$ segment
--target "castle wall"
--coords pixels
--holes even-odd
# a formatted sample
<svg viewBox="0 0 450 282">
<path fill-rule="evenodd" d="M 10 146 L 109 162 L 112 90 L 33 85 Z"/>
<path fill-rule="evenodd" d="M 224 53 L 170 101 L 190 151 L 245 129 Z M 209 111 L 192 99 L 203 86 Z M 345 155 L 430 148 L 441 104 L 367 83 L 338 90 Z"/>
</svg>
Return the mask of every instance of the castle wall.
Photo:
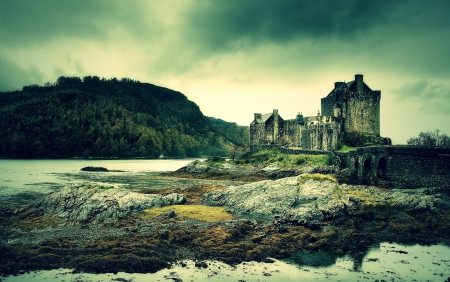
<svg viewBox="0 0 450 282">
<path fill-rule="evenodd" d="M 251 152 L 257 151 L 260 146 L 264 145 L 275 144 L 280 138 L 284 133 L 284 120 L 279 116 L 275 116 L 273 115 L 265 121 L 259 123 L 256 118 L 250 125 L 250 147 Z M 275 120 L 277 121 L 275 124 Z"/>
<path fill-rule="evenodd" d="M 372 91 L 363 93 L 353 92 L 349 93 L 349 98 L 346 104 L 344 104 L 343 115 L 345 119 L 345 131 L 348 132 L 354 131 L 359 132 L 364 132 L 374 134 L 380 136 L 380 91 Z"/>
<path fill-rule="evenodd" d="M 339 120 L 335 118 L 322 116 L 317 117 L 302 119 L 300 124 L 299 119 L 289 120 L 285 121 L 285 134 L 284 138 L 291 147 L 295 147 L 307 150 L 325 150 L 327 151 L 336 149 L 336 146 L 340 131 Z"/>
<path fill-rule="evenodd" d="M 305 150 L 319 150 L 328 151 L 335 150 L 338 138 L 338 131 L 337 127 L 330 124 L 319 124 L 317 125 L 313 125 L 308 128 L 303 130 L 302 135 L 302 139 L 301 148 Z"/>
<path fill-rule="evenodd" d="M 285 130 L 284 128 L 285 135 L 285 139 L 289 145 L 289 146 L 294 147 L 301 147 L 302 145 L 301 141 L 303 135 L 303 131 L 305 128 L 304 124 L 300 124 L 295 120 L 289 120 L 285 121 Z"/>
<path fill-rule="evenodd" d="M 363 82 L 363 75 L 356 74 L 354 81 L 346 83 L 344 82 L 335 82 L 335 87 L 326 97 L 321 99 L 321 106 L 322 114 L 315 117 L 308 117 L 304 118 L 300 113 L 296 119 L 284 121 L 278 114 L 278 110 L 274 110 L 272 114 L 264 115 L 264 117 L 259 114 L 251 126 L 251 146 L 273 144 L 287 145 L 309 150 L 335 150 L 342 133 L 349 132 L 364 132 L 380 136 L 380 105 L 381 91 L 373 91 Z"/>
<path fill-rule="evenodd" d="M 321 114 L 324 116 L 333 116 L 333 108 L 336 102 L 335 94 L 333 92 L 333 94 L 321 99 Z"/>
</svg>

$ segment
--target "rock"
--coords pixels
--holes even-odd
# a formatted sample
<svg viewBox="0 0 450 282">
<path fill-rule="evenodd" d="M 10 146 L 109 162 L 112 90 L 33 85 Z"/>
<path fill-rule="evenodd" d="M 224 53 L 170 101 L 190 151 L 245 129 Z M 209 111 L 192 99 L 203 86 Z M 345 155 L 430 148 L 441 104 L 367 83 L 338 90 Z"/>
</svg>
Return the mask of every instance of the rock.
<svg viewBox="0 0 450 282">
<path fill-rule="evenodd" d="M 175 193 L 171 193 L 161 198 L 161 206 L 165 206 L 179 204 L 184 204 L 186 201 L 186 196 L 182 194 Z"/>
<path fill-rule="evenodd" d="M 256 182 L 239 186 L 232 186 L 225 190 L 221 190 L 213 191 L 204 195 L 202 203 L 206 205 L 221 206 L 226 206 L 231 208 L 240 215 L 269 220 L 273 220 L 280 217 L 284 220 L 288 218 L 293 221 L 312 220 L 322 220 L 336 216 L 341 216 L 343 210 L 348 206 L 353 205 L 346 197 L 339 198 L 334 195 L 337 188 L 337 183 L 332 181 L 321 181 L 310 179 L 303 182 L 301 176 L 296 176 L 273 181 L 269 180 Z"/>
<path fill-rule="evenodd" d="M 280 170 L 270 170 L 265 172 L 266 177 L 273 180 L 283 178 L 295 176 L 300 174 L 300 172 L 295 170 L 292 170 L 288 169 L 284 170 L 278 169 Z"/>
<path fill-rule="evenodd" d="M 99 172 L 106 172 L 109 170 L 103 167 L 95 167 L 89 166 L 87 167 L 81 168 L 82 171 Z"/>
<path fill-rule="evenodd" d="M 388 190 L 370 186 L 357 186 L 345 184 L 340 185 L 336 182 L 325 177 L 304 174 L 299 176 L 285 178 L 277 180 L 267 180 L 236 186 L 232 186 L 227 189 L 213 191 L 204 195 L 202 199 L 202 204 L 213 206 L 226 206 L 233 210 L 235 214 L 249 218 L 277 221 L 280 225 L 289 222 L 299 225 L 310 226 L 315 226 L 322 221 L 329 220 L 341 221 L 349 215 L 363 216 L 366 211 L 363 206 L 369 206 L 376 209 L 376 206 L 389 206 L 402 209 L 406 211 L 427 211 L 436 212 L 440 209 L 448 209 L 450 204 L 448 197 L 440 193 L 432 194 L 426 189 L 396 189 Z"/>
<path fill-rule="evenodd" d="M 178 170 L 179 171 L 190 173 L 204 173 L 208 171 L 209 171 L 210 168 L 209 165 L 204 162 L 197 160 L 194 161 L 183 167 Z"/>
<path fill-rule="evenodd" d="M 108 223 L 113 223 L 124 216 L 154 207 L 159 207 L 168 205 L 185 203 L 186 199 L 184 195 L 174 193 L 166 196 L 151 194 L 141 194 L 121 188 L 104 189 L 94 184 L 76 184 L 64 187 L 50 194 L 34 204 L 26 210 L 34 209 L 53 214 L 61 218 L 69 220 L 75 220 L 79 222 Z"/>
</svg>

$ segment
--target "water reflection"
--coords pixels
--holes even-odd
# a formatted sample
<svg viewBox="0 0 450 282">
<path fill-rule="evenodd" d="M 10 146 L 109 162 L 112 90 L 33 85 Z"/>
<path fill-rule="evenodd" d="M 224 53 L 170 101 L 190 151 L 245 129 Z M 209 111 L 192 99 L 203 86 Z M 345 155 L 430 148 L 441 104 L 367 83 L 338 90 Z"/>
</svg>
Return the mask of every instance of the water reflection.
<svg viewBox="0 0 450 282">
<path fill-rule="evenodd" d="M 313 253 L 305 251 L 295 252 L 287 261 L 300 266 L 327 267 L 335 264 L 335 263 L 338 258 L 344 256 L 339 256 L 335 254 L 324 252 L 317 252 Z"/>
<path fill-rule="evenodd" d="M 295 264 L 292 259 L 284 261 L 276 260 L 272 263 L 247 262 L 235 266 L 231 266 L 215 261 L 206 261 L 207 268 L 196 266 L 195 261 L 185 261 L 175 264 L 169 269 L 165 269 L 153 274 L 124 273 L 110 274 L 74 274 L 71 270 L 65 269 L 34 272 L 17 276 L 5 277 L 4 282 L 27 281 L 130 281 L 136 282 L 145 281 L 242 281 L 250 282 L 255 281 L 367 281 L 446 281 L 450 276 L 450 248 L 442 245 L 426 246 L 417 245 L 409 246 L 387 243 L 383 243 L 378 247 L 370 250 L 363 260 L 361 268 L 357 271 L 354 270 L 354 261 L 348 256 L 338 257 L 331 265 L 327 265 L 332 259 L 323 253 L 319 255 L 311 254 L 296 256 L 301 258 L 302 263 L 306 262 L 320 265 L 316 266 Z M 326 263 L 319 262 L 322 258 Z"/>
</svg>

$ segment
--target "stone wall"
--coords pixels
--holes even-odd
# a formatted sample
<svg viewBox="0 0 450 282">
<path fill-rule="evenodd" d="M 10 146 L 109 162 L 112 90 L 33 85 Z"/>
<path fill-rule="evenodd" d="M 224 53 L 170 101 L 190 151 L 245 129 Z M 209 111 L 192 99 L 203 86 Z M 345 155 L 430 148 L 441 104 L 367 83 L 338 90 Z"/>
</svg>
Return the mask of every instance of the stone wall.
<svg viewBox="0 0 450 282">
<path fill-rule="evenodd" d="M 255 120 L 251 123 L 250 128 L 250 148 L 251 152 L 257 151 L 260 146 L 265 145 L 276 144 L 279 139 L 284 135 L 284 120 L 279 116 L 277 112 L 277 114 L 274 118 L 274 114 L 266 120 L 267 121 L 259 122 Z"/>
<path fill-rule="evenodd" d="M 371 92 L 365 92 L 363 93 L 351 92 L 347 104 L 344 105 L 343 114 L 344 119 L 345 117 L 345 131 L 348 132 L 354 131 L 359 132 L 364 132 L 374 134 L 380 136 L 380 91 L 373 91 Z"/>
<path fill-rule="evenodd" d="M 433 186 L 444 187 L 450 187 L 450 148 L 431 148 L 402 146 L 392 146 L 388 148 L 387 174 L 388 180 L 404 184 L 405 188 L 412 187 L 429 187 Z"/>
<path fill-rule="evenodd" d="M 340 129 L 340 119 L 327 116 L 318 116 L 315 124 L 308 121 L 305 123 L 300 123 L 296 120 L 287 120 L 285 123 L 285 139 L 291 147 L 299 147 L 306 150 L 325 150 L 330 151 L 336 149 L 337 141 L 339 139 Z"/>
<path fill-rule="evenodd" d="M 295 120 L 286 120 L 284 129 L 285 135 L 285 140 L 288 142 L 289 146 L 296 147 L 301 147 L 302 143 L 303 130 L 305 129 L 305 125 L 304 123 L 300 123 Z"/>
<path fill-rule="evenodd" d="M 333 107 L 335 104 L 336 102 L 335 97 L 332 93 L 332 95 L 321 99 L 321 115 L 326 116 L 333 116 Z"/>
<path fill-rule="evenodd" d="M 356 150 L 345 153 L 335 152 L 340 157 L 343 167 L 353 170 L 358 182 L 362 184 L 379 184 L 388 185 L 394 187 L 414 188 L 421 187 L 445 187 L 450 188 L 450 148 L 429 148 L 409 146 L 375 146 L 371 147 L 359 148 Z"/>
</svg>

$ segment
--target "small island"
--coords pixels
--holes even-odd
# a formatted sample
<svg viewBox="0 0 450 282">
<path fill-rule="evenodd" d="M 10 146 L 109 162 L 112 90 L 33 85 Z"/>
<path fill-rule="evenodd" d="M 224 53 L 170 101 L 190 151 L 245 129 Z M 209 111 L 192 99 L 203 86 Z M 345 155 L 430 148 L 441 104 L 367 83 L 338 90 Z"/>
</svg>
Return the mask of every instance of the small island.
<svg viewBox="0 0 450 282">
<path fill-rule="evenodd" d="M 97 167 L 87 166 L 89 167 L 85 167 L 81 168 L 81 171 L 96 172 L 106 172 L 110 171 L 106 168 L 102 167 Z"/>
</svg>

